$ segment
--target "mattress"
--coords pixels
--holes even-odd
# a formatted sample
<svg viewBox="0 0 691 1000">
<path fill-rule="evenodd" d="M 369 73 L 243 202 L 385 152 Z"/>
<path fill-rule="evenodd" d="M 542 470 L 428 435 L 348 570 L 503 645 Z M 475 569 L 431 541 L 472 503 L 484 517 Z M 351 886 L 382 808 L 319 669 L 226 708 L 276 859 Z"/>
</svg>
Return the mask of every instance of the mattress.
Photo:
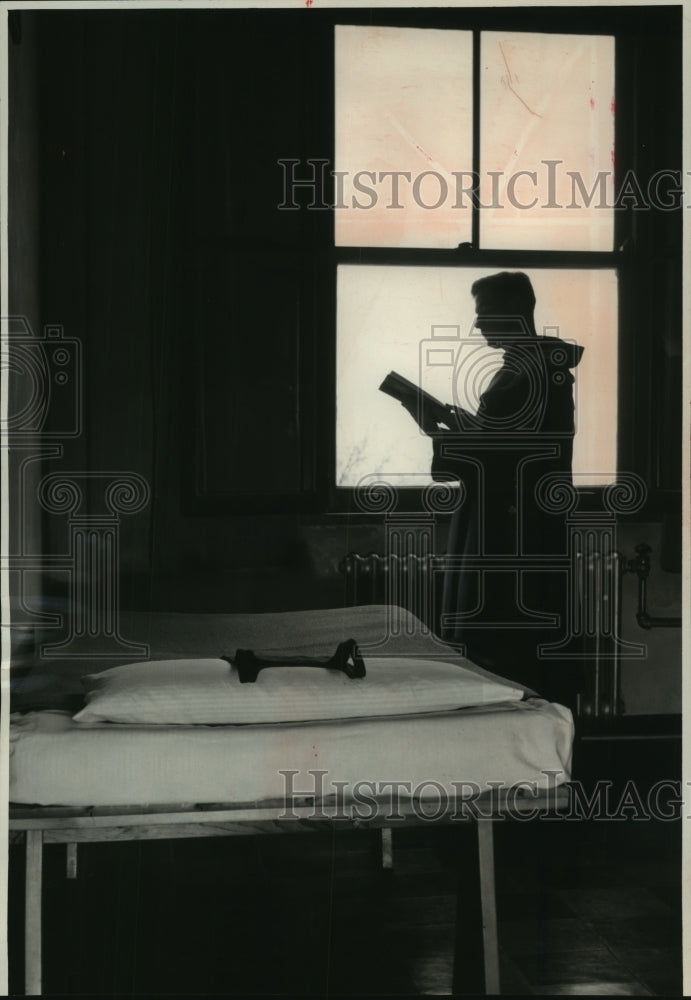
<svg viewBox="0 0 691 1000">
<path fill-rule="evenodd" d="M 242 614 L 131 613 L 121 615 L 121 635 L 129 641 L 145 644 L 150 659 L 168 659 L 186 657 L 221 657 L 241 648 L 253 649 L 257 653 L 279 652 L 315 656 L 333 655 L 337 643 L 354 637 L 364 656 L 406 656 L 459 661 L 457 651 L 430 633 L 412 613 L 395 606 L 369 605 L 359 607 L 278 613 Z M 133 661 L 124 649 L 121 655 L 100 651 L 95 637 L 93 654 L 70 659 L 39 658 L 29 669 L 11 674 L 12 706 L 17 711 L 36 709 L 77 709 L 83 696 L 82 676 Z M 464 660 L 464 665 L 478 674 L 496 680 L 504 680 Z"/>
<path fill-rule="evenodd" d="M 400 795 L 421 798 L 438 796 L 440 787 L 451 797 L 532 782 L 535 789 L 546 789 L 570 778 L 573 723 L 569 710 L 538 698 L 433 714 L 274 725 L 214 726 L 138 726 L 75 723 L 68 712 L 54 710 L 17 714 L 12 717 L 10 756 L 10 801 L 17 804 L 61 805 L 81 807 L 198 805 L 208 803 L 245 803 L 284 799 L 287 791 L 326 798 L 343 788 L 347 798 L 356 785 L 368 784 L 370 796 L 384 790 L 389 782 L 397 782 Z"/>
</svg>

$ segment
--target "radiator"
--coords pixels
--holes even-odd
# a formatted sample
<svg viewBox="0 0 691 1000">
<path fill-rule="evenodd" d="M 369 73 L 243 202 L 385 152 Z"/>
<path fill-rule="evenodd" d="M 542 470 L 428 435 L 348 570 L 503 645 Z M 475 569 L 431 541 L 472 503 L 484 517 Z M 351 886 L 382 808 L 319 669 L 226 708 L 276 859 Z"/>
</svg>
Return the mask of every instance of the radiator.
<svg viewBox="0 0 691 1000">
<path fill-rule="evenodd" d="M 623 706 L 620 690 L 622 651 L 628 645 L 621 640 L 621 578 L 626 569 L 626 562 L 618 553 L 582 552 L 576 554 L 572 579 L 571 598 L 572 617 L 569 641 L 576 656 L 580 645 L 586 666 L 586 689 L 579 702 L 579 714 L 586 717 L 603 718 L 623 714 Z"/>
<path fill-rule="evenodd" d="M 376 553 L 365 554 L 349 553 L 341 563 L 339 568 L 345 577 L 345 599 L 348 606 L 375 604 L 396 605 L 412 612 L 421 621 L 427 633 L 436 631 L 438 610 L 441 606 L 444 558 L 439 556 L 408 554 L 401 556 L 393 554 L 387 556 Z"/>
<path fill-rule="evenodd" d="M 541 647 L 541 653 L 551 659 L 585 662 L 586 688 L 579 702 L 578 713 L 590 718 L 606 718 L 620 714 L 623 710 L 620 693 L 621 655 L 639 657 L 646 648 L 621 640 L 621 577 L 629 568 L 626 560 L 617 551 L 598 551 L 584 538 L 585 544 L 576 546 L 567 565 L 571 579 L 568 619 L 561 632 L 561 637 L 552 644 Z M 345 578 L 345 598 L 348 606 L 371 604 L 395 604 L 413 612 L 428 632 L 437 632 L 446 557 L 435 555 L 394 555 L 348 553 L 339 566 Z"/>
</svg>

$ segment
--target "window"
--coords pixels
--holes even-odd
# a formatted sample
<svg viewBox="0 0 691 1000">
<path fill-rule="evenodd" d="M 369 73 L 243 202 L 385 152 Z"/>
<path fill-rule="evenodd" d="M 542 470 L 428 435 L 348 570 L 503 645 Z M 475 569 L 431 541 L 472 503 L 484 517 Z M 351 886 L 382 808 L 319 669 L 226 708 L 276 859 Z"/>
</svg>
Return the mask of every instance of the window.
<svg viewBox="0 0 691 1000">
<path fill-rule="evenodd" d="M 397 486 L 420 486 L 430 465 L 431 443 L 402 408 L 377 388 L 392 368 L 438 397 L 475 412 L 483 389 L 501 362 L 501 352 L 490 349 L 472 325 L 474 316 L 470 287 L 476 279 L 497 269 L 437 267 L 341 265 L 338 272 L 337 359 L 337 485 L 354 488 L 365 476 L 377 473 Z M 616 465 L 616 392 L 601 392 L 600 372 L 606 372 L 609 382 L 617 368 L 616 279 L 615 271 L 556 268 L 529 270 L 540 311 L 536 313 L 537 331 L 577 342 L 586 349 L 581 363 L 575 371 L 576 433 L 573 465 L 578 483 L 598 486 L 611 482 Z M 558 331 L 539 322 L 539 316 L 564 318 Z"/>
<path fill-rule="evenodd" d="M 580 343 L 586 352 L 575 373 L 576 435 L 573 466 L 577 485 L 604 485 L 614 481 L 617 465 L 618 273 L 614 250 L 614 40 L 612 36 L 348 26 L 336 26 L 335 95 L 336 101 L 335 238 L 337 261 L 337 374 L 336 486 L 350 488 L 372 475 L 402 487 L 429 483 L 431 444 L 399 406 L 376 390 L 392 368 L 439 397 L 475 411 L 482 389 L 501 362 L 501 352 L 490 350 L 473 327 L 472 281 L 499 270 L 524 270 L 536 289 L 536 331 Z"/>
<path fill-rule="evenodd" d="M 335 64 L 336 82 L 336 172 L 344 178 L 335 209 L 335 239 L 338 246 L 455 248 L 459 242 L 471 240 L 471 210 L 455 210 L 451 172 L 453 165 L 472 163 L 472 36 L 471 32 L 349 26 L 336 28 Z M 442 201 L 439 181 L 446 186 L 446 196 Z"/>
</svg>

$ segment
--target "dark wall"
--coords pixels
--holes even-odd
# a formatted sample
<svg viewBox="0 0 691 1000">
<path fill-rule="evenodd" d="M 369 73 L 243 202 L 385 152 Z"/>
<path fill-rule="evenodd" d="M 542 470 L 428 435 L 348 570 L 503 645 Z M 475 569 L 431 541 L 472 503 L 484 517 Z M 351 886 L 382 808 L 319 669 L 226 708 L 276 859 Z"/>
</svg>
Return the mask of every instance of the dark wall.
<svg viewBox="0 0 691 1000">
<path fill-rule="evenodd" d="M 329 211 L 282 211 L 282 158 L 333 157 L 331 32 L 345 12 L 45 12 L 21 17 L 34 25 L 38 38 L 40 225 L 40 303 L 17 292 L 13 308 L 31 314 L 35 329 L 56 322 L 83 344 L 84 433 L 64 446 L 64 456 L 44 468 L 137 472 L 152 486 L 147 510 L 122 521 L 121 581 L 124 606 L 245 611 L 330 605 L 343 599 L 337 564 L 346 551 L 383 549 L 383 521 L 327 514 L 332 429 L 334 306 L 331 220 Z M 627 446 L 627 466 L 655 472 L 655 488 L 672 495 L 678 487 L 677 409 L 679 264 L 675 225 L 666 217 L 652 213 L 632 221 L 630 249 L 636 260 L 626 320 L 622 396 L 642 437 Z M 625 156 L 646 171 L 678 165 L 678 39 L 663 15 L 611 9 L 601 30 L 618 30 L 627 41 L 628 70 L 640 89 L 623 100 L 632 113 Z M 43 545 L 64 551 L 64 525 L 49 519 Z M 553 12 L 554 28 L 577 30 L 584 12 Z M 394 12 L 386 20 L 410 20 L 419 14 Z M 658 342 L 660 303 L 664 303 L 664 337 Z M 537 28 L 511 11 L 516 27 Z M 96 508 L 100 485 L 92 482 L 90 502 Z M 436 15 L 446 23 L 473 14 Z"/>
<path fill-rule="evenodd" d="M 295 500 L 315 489 L 313 449 L 315 364 L 308 345 L 314 327 L 309 283 L 315 259 L 304 213 L 280 213 L 281 174 L 277 159 L 323 145 L 323 113 L 314 114 L 306 77 L 322 48 L 299 36 L 286 46 L 284 24 L 243 14 L 221 19 L 145 12 L 89 15 L 64 12 L 40 17 L 41 149 L 41 304 L 35 327 L 57 321 L 83 344 L 84 432 L 54 465 L 57 470 L 131 471 L 145 477 L 153 492 L 147 512 L 122 522 L 121 577 L 124 604 L 259 609 L 275 603 L 296 607 L 339 599 L 338 559 L 346 544 L 339 527 L 313 530 Z M 50 521 L 45 544 L 64 550 L 63 532 Z M 331 597 L 324 596 L 323 575 L 332 581 Z M 91 504 L 97 507 L 99 482 L 93 483 Z"/>
</svg>

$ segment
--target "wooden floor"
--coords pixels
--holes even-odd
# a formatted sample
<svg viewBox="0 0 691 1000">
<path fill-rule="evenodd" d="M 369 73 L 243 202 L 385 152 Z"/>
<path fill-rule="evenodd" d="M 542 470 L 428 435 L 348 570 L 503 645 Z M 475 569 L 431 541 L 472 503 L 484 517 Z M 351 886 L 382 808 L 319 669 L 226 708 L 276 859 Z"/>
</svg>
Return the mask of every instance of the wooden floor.
<svg viewBox="0 0 691 1000">
<path fill-rule="evenodd" d="M 376 835 L 367 832 L 147 843 L 93 844 L 80 847 L 78 880 L 65 879 L 65 846 L 46 847 L 44 983 L 46 994 L 100 994 L 333 995 L 450 994 L 457 871 L 467 827 L 409 829 L 394 833 L 394 870 L 387 873 L 378 866 Z M 495 835 L 503 994 L 681 995 L 679 823 L 552 821 L 498 823 Z M 12 992 L 21 991 L 21 850 L 12 849 Z"/>
</svg>

